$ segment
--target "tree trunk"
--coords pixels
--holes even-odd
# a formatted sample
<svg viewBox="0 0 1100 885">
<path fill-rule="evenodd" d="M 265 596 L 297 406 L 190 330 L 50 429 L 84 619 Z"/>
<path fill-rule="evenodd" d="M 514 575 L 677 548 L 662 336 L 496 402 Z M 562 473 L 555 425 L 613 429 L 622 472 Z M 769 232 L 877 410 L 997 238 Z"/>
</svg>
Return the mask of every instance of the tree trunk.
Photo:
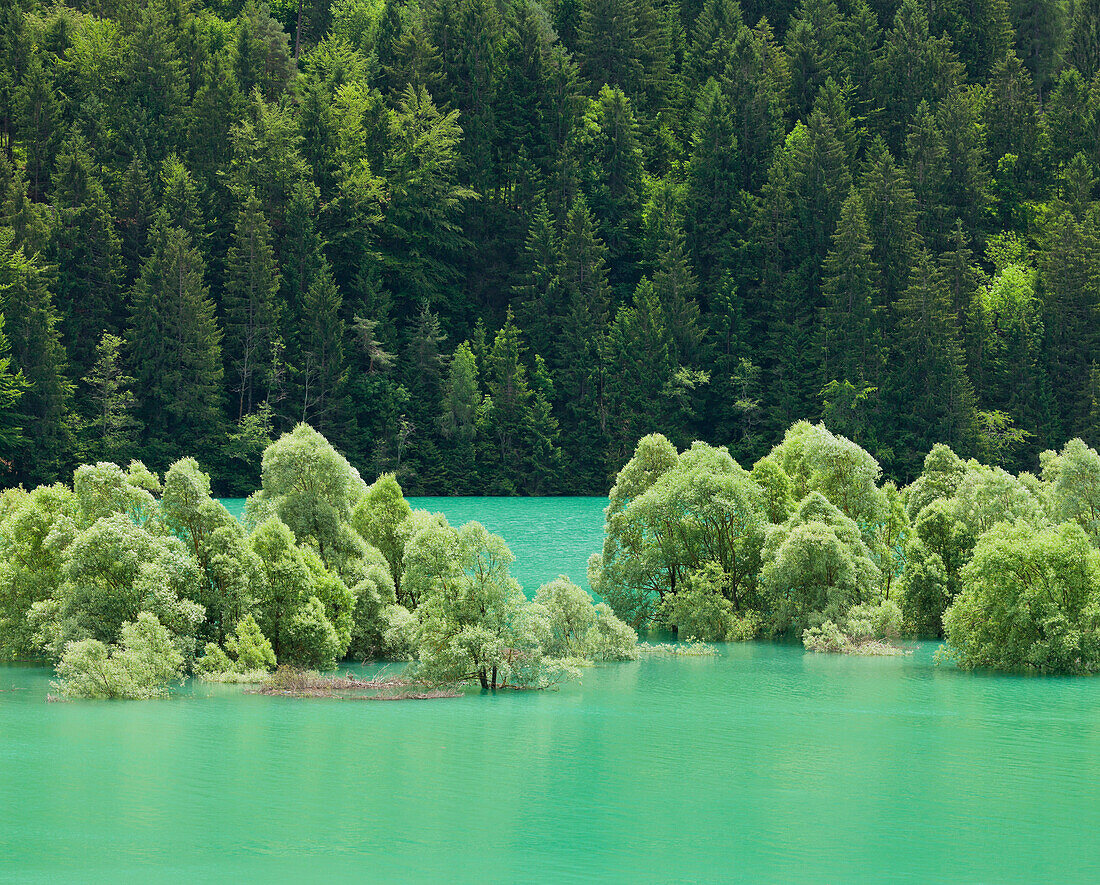
<svg viewBox="0 0 1100 885">
<path fill-rule="evenodd" d="M 489 687 L 486 671 L 483 667 L 478 673 L 481 686 L 484 689 L 488 689 Z"/>
<path fill-rule="evenodd" d="M 298 8 L 295 43 L 295 50 L 294 54 L 295 62 L 299 61 L 300 49 L 300 42 L 302 27 L 302 22 L 303 0 L 299 0 Z"/>
</svg>

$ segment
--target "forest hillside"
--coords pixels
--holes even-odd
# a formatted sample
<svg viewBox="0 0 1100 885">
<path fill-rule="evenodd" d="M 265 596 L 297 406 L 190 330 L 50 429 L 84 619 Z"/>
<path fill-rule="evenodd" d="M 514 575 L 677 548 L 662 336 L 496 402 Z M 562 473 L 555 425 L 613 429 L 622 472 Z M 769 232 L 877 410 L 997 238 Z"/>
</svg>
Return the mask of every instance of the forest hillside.
<svg viewBox="0 0 1100 885">
<path fill-rule="evenodd" d="M 0 0 L 0 483 L 33 485 L 69 478 L 76 463 L 140 459 L 159 472 L 185 453 L 197 453 L 221 495 L 256 487 L 258 455 L 273 437 L 304 420 L 320 430 L 365 473 L 394 472 L 408 493 L 604 494 L 641 436 L 660 431 L 676 446 L 706 439 L 750 463 L 768 452 L 796 419 L 819 420 L 866 448 L 899 483 L 915 477 L 933 441 L 1013 470 L 1036 469 L 1038 453 L 1077 436 L 1096 446 L 1100 388 L 1100 214 L 1096 204 L 1100 146 L 1100 4 L 1095 0 L 799 0 L 408 0 L 303 0 L 293 3 L 90 0 L 71 6 Z"/>
</svg>

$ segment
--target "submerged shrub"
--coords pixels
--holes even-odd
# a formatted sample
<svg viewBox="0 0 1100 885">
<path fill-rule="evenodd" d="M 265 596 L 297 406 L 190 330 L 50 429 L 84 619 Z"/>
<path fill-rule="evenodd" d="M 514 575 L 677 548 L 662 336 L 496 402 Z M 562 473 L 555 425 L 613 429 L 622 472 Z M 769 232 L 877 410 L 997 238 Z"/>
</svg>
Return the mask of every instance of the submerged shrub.
<svg viewBox="0 0 1100 885">
<path fill-rule="evenodd" d="M 1024 523 L 1001 523 L 980 537 L 970 561 L 963 570 L 963 588 L 943 617 L 947 647 L 961 667 L 1052 672 L 1090 673 L 1100 671 L 1100 553 L 1090 545 L 1084 530 L 1076 523 L 1064 523 L 1052 528 L 1040 528 Z"/>
<path fill-rule="evenodd" d="M 106 699 L 122 698 L 141 699 L 167 696 L 170 683 L 181 678 L 185 658 L 176 648 L 172 634 L 149 612 L 141 612 L 135 622 L 127 622 L 122 625 L 119 644 L 110 646 L 92 638 L 68 643 L 57 669 L 62 695 L 73 698 Z"/>
</svg>

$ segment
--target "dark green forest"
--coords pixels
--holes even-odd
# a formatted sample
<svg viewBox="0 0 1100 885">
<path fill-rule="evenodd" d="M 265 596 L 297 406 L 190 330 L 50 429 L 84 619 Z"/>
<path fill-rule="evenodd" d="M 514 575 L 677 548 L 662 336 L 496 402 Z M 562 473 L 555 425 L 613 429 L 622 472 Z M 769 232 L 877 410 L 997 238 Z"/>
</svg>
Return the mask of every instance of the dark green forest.
<svg viewBox="0 0 1100 885">
<path fill-rule="evenodd" d="M 796 419 L 820 420 L 873 453 L 895 480 L 911 480 L 934 441 L 1013 470 L 1035 469 L 1038 453 L 1076 436 L 1095 446 L 1100 398 L 1100 139 L 1100 3 L 1095 0 L 799 0 L 683 0 L 301 0 L 297 3 L 88 0 L 71 7 L 0 1 L 0 482 L 30 486 L 70 477 L 78 462 L 142 460 L 155 471 L 197 451 L 222 495 L 256 487 L 259 454 L 273 437 L 304 420 L 320 430 L 367 475 L 393 471 L 409 493 L 507 494 L 604 493 L 641 436 L 658 431 L 681 448 L 696 438 L 727 446 L 742 463 L 756 461 Z"/>
</svg>

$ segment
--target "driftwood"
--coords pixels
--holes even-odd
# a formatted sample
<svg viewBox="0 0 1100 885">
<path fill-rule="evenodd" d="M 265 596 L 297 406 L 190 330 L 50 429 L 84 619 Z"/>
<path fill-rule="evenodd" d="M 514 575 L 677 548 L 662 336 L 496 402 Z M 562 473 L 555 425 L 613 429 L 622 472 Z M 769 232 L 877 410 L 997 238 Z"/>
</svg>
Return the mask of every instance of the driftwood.
<svg viewBox="0 0 1100 885">
<path fill-rule="evenodd" d="M 361 679 L 349 673 L 342 676 L 327 677 L 314 673 L 280 668 L 268 683 L 249 692 L 263 695 L 302 698 L 334 698 L 346 700 L 426 700 L 459 697 L 461 693 L 449 688 L 440 688 L 400 677 L 381 674 L 370 679 Z"/>
</svg>

